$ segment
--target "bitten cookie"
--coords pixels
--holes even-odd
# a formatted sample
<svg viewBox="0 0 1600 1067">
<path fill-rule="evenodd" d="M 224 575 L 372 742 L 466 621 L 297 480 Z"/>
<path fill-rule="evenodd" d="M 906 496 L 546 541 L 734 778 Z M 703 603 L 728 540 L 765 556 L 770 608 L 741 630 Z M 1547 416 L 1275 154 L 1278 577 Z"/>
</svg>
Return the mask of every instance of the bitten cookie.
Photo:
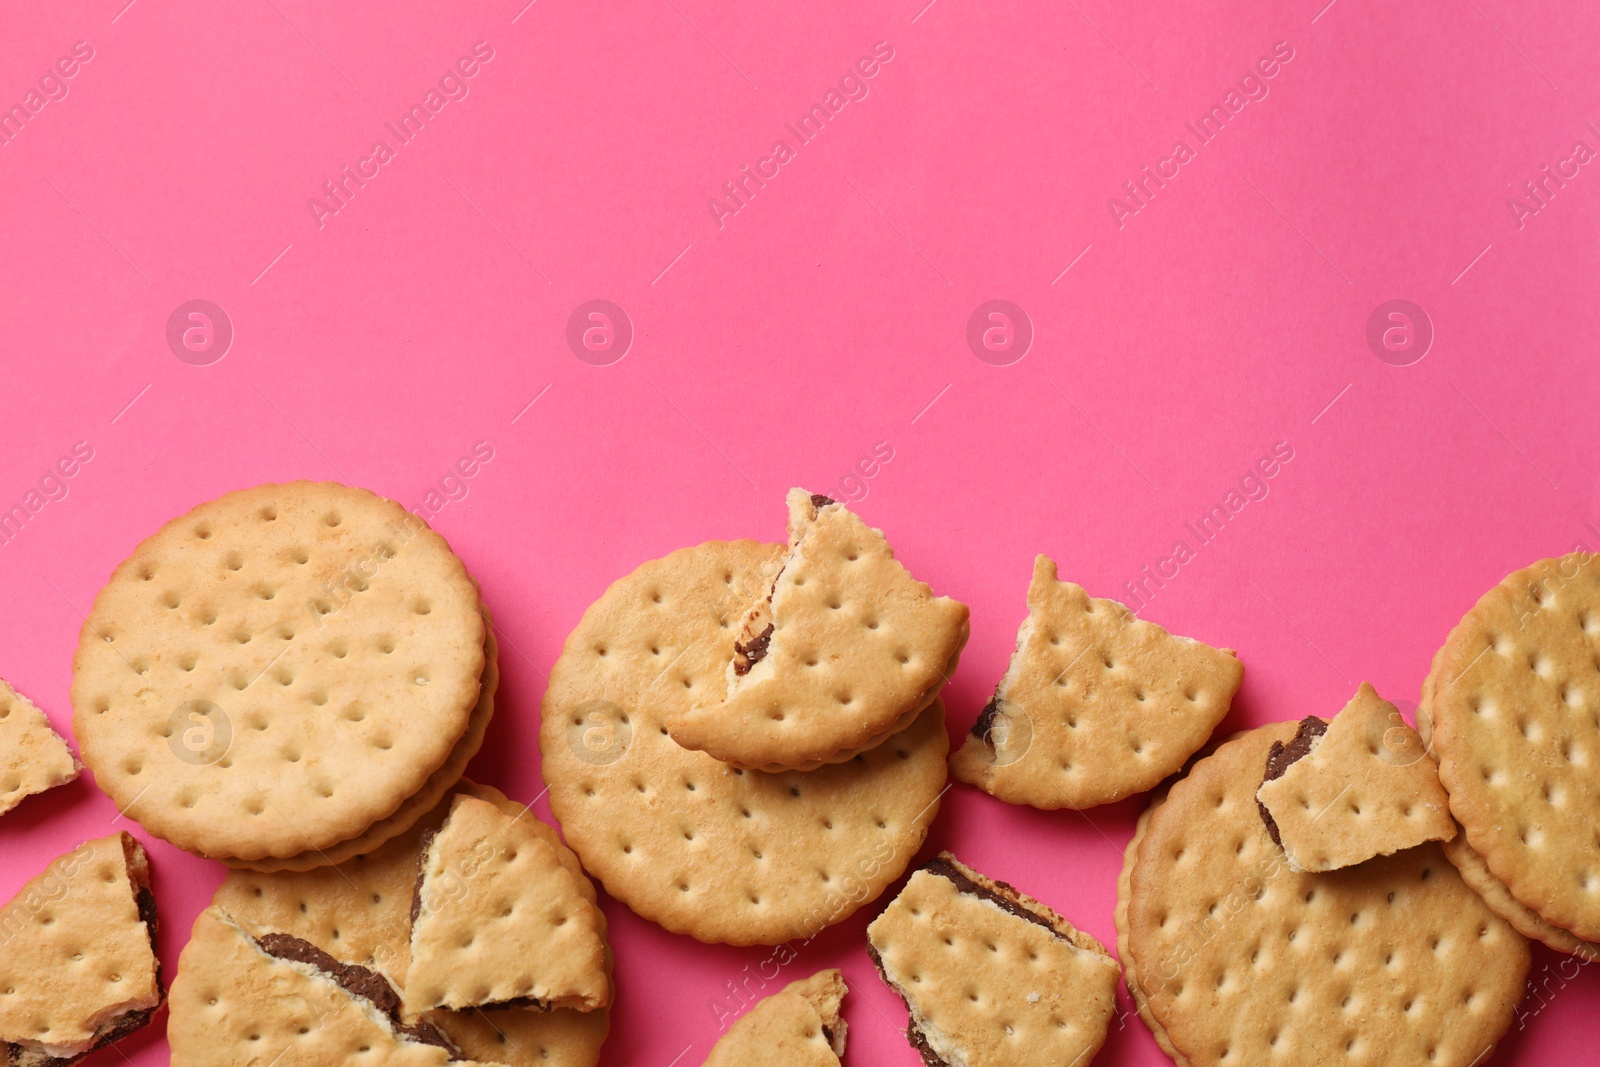
<svg viewBox="0 0 1600 1067">
<path fill-rule="evenodd" d="M 1118 964 L 1092 936 L 1077 930 L 1055 911 L 1004 883 L 988 879 L 945 852 L 916 872 L 899 895 L 868 928 L 869 951 L 885 982 L 904 999 L 911 1017 L 906 1037 L 930 1067 L 1053 1067 L 1064 1064 L 1087 1064 L 1103 1045 L 1115 1004 Z"/>
<path fill-rule="evenodd" d="M 1267 757 L 1265 778 L 1256 795 L 1270 836 L 1281 844 L 1291 869 L 1298 871 L 1331 871 L 1411 848 L 1428 841 L 1448 841 L 1457 833 L 1435 765 L 1419 736 L 1401 718 L 1397 709 L 1379 696 L 1370 684 L 1365 683 L 1330 723 L 1314 717 L 1304 719 L 1288 745 L 1273 744 Z"/>
<path fill-rule="evenodd" d="M 1181 1065 L 1244 1067 L 1328 1061 L 1354 1065 L 1421 1064 L 1462 1067 L 1483 1063 L 1508 1027 L 1523 990 L 1530 959 L 1526 940 L 1489 910 L 1432 843 L 1343 870 L 1319 874 L 1294 872 L 1268 835 L 1254 798 L 1271 744 L 1291 741 L 1297 724 L 1279 723 L 1245 732 L 1202 759 L 1148 813 L 1128 854 L 1117 912 L 1124 967 L 1141 1014 Z"/>
<path fill-rule="evenodd" d="M 81 767 L 63 739 L 55 733 L 42 711 L 0 678 L 0 816 L 10 811 L 26 797 L 75 780 Z"/>
<path fill-rule="evenodd" d="M 718 1041 L 702 1067 L 838 1067 L 845 1048 L 847 1027 L 839 1012 L 847 989 L 841 971 L 832 968 L 787 985 L 781 992 L 763 999 Z"/>
<path fill-rule="evenodd" d="M 906 727 L 933 701 L 954 668 L 968 635 L 968 607 L 947 597 L 937 597 L 898 562 L 883 535 L 836 501 L 793 488 L 788 494 L 790 548 L 763 591 L 745 607 L 742 620 L 724 638 L 724 668 L 688 705 L 675 707 L 664 722 L 676 742 L 737 766 L 770 771 L 805 770 L 849 759 Z"/>
<path fill-rule="evenodd" d="M 214 906 L 200 913 L 181 958 L 172 989 L 168 1037 L 173 1067 L 231 1067 L 243 1063 L 274 1064 L 277 1060 L 314 1067 L 337 1067 L 366 1060 L 403 1067 L 441 1067 L 456 1062 L 468 1067 L 477 1061 L 457 1060 L 451 1043 L 429 1022 L 405 1023 L 401 1017 L 399 996 L 381 973 L 341 962 L 308 942 L 288 934 L 247 927 Z"/>
<path fill-rule="evenodd" d="M 770 945 L 813 936 L 876 898 L 910 863 L 939 808 L 948 750 L 942 707 L 936 700 L 908 729 L 847 762 L 804 773 L 773 774 L 744 770 L 677 745 L 663 724 L 723 675 L 730 631 L 784 549 L 746 541 L 681 549 L 618 580 L 585 612 L 551 671 L 543 703 L 540 747 L 550 803 L 568 842 L 612 896 L 665 929 L 710 942 Z"/>
<path fill-rule="evenodd" d="M 1216 649 L 1137 618 L 1118 602 L 1090 597 L 1079 585 L 1058 580 L 1056 564 L 1041 554 L 1036 558 L 1028 595 L 1029 614 L 1020 629 L 1010 666 L 951 764 L 951 774 L 1006 802 L 1046 809 L 1093 807 L 1153 788 L 1199 750 L 1225 715 L 1242 680 L 1243 667 L 1232 651 Z"/>
<path fill-rule="evenodd" d="M 1600 760 L 1600 557 L 1577 553 L 1540 562 L 1513 574 L 1485 594 L 1453 630 L 1436 656 L 1422 692 L 1422 707 L 1432 721 L 1432 739 L 1453 816 L 1494 877 L 1523 906 L 1582 941 L 1600 941 L 1600 869 L 1596 853 L 1596 831 L 1600 824 L 1600 789 L 1595 788 L 1595 763 Z"/>
<path fill-rule="evenodd" d="M 85 763 L 120 809 L 171 843 L 206 857 L 241 860 L 282 859 L 344 843 L 393 813 L 441 767 L 468 728 L 484 668 L 484 624 L 473 583 L 445 541 L 397 503 L 342 485 L 300 482 L 232 492 L 166 524 L 115 570 L 83 627 L 74 667 L 74 727 Z"/>
<path fill-rule="evenodd" d="M 527 1007 L 589 1010 L 608 1006 L 610 993 L 605 961 L 604 922 L 597 906 L 579 889 L 580 878 L 564 867 L 554 847 L 536 832 L 531 822 L 471 795 L 458 794 L 442 828 L 424 837 L 413 905 L 405 999 L 408 1013 L 519 1003 Z"/>
<path fill-rule="evenodd" d="M 0 1062 L 21 1067 L 63 1065 L 145 1027 L 163 1000 L 159 963 L 153 951 L 158 921 L 145 850 L 131 835 L 120 833 L 89 842 L 53 862 L 0 911 Z"/>
<path fill-rule="evenodd" d="M 407 831 L 374 851 L 336 865 L 303 872 L 267 874 L 243 870 L 232 871 L 214 896 L 213 904 L 255 927 L 295 935 L 342 961 L 380 973 L 403 994 L 403 981 L 409 967 L 409 929 L 422 837 L 441 826 L 451 809 L 454 795 L 464 794 L 486 800 L 533 830 L 555 853 L 591 905 L 596 894 L 574 854 L 562 844 L 556 830 L 496 790 L 463 780 L 445 800 Z M 486 1012 L 429 1012 L 425 1017 L 468 1057 L 520 1067 L 596 1067 L 609 1026 L 608 1009 L 583 1012 L 567 1009 L 545 1011 L 508 1007 Z"/>
</svg>

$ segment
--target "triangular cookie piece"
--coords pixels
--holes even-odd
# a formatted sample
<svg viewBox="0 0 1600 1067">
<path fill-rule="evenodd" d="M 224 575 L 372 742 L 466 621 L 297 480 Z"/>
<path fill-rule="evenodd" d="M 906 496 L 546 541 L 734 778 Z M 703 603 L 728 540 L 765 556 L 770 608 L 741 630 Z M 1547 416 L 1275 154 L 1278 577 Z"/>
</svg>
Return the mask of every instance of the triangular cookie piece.
<svg viewBox="0 0 1600 1067">
<path fill-rule="evenodd" d="M 172 1067 L 234 1067 L 241 1064 L 294 1064 L 300 1067 L 338 1067 L 361 1062 L 407 1067 L 471 1067 L 471 1061 L 454 1060 L 455 1048 L 429 1023 L 404 1024 L 398 994 L 382 975 L 366 968 L 341 962 L 296 936 L 248 928 L 213 905 L 198 916 L 189 944 L 184 948 L 172 989 L 168 1032 Z"/>
<path fill-rule="evenodd" d="M 1004 801 L 1044 809 L 1093 807 L 1148 790 L 1175 772 L 1202 746 L 1225 715 L 1242 680 L 1243 668 L 1236 656 L 1139 619 L 1117 601 L 1090 597 L 1081 586 L 1057 579 L 1057 565 L 1042 554 L 1036 558 L 1027 598 L 1030 613 L 1020 629 L 1010 666 L 962 747 L 951 760 L 952 775 Z"/>
<path fill-rule="evenodd" d="M 157 924 L 155 901 L 149 886 L 149 862 L 142 846 L 130 835 L 123 832 L 89 842 L 56 860 L 0 911 L 0 1062 L 15 1067 L 55 1067 L 117 1040 L 145 1026 L 162 1001 L 158 962 L 153 947 Z"/>
<path fill-rule="evenodd" d="M 762 1000 L 735 1024 L 715 1045 L 702 1067 L 838 1067 L 844 1053 L 847 1027 L 839 1012 L 847 989 L 840 970 L 829 969 L 792 983 L 779 992 Z"/>
<path fill-rule="evenodd" d="M 790 549 L 767 590 L 734 627 L 724 685 L 713 686 L 708 700 L 669 717 L 666 726 L 679 744 L 744 768 L 772 771 L 807 770 L 854 757 L 908 725 L 931 703 L 951 673 L 968 636 L 968 609 L 963 603 L 935 594 L 897 561 L 883 534 L 831 498 L 792 488 L 788 495 Z"/>
<path fill-rule="evenodd" d="M 424 838 L 412 914 L 410 961 L 405 980 L 406 1010 L 413 1015 L 437 1008 L 456 1010 L 492 1005 L 591 1010 L 608 1006 L 610 987 L 606 972 L 603 917 L 555 849 L 527 821 L 508 814 L 493 803 L 465 794 L 456 796 L 449 816 L 437 833 Z"/>
<path fill-rule="evenodd" d="M 27 796 L 39 793 L 74 780 L 81 769 L 64 740 L 54 732 L 43 712 L 0 678 L 0 816 L 11 810 Z"/>
<path fill-rule="evenodd" d="M 883 979 L 904 999 L 911 1017 L 907 1038 L 927 1064 L 959 1064 L 965 1067 L 1016 1067 L 1020 1064 L 1088 1064 L 1102 1046 L 1115 1005 L 1115 989 L 1120 973 L 1117 963 L 1095 938 L 1078 930 L 1055 911 L 1005 883 L 985 877 L 945 852 L 918 870 L 891 904 L 868 928 L 869 951 Z"/>
<path fill-rule="evenodd" d="M 1323 872 L 1339 869 L 1435 840 L 1448 841 L 1457 833 L 1435 762 L 1418 735 L 1402 719 L 1398 711 L 1366 682 L 1329 724 L 1309 716 L 1288 746 L 1276 742 L 1269 754 L 1265 779 L 1256 796 L 1271 836 L 1281 844 L 1293 871 Z"/>
</svg>

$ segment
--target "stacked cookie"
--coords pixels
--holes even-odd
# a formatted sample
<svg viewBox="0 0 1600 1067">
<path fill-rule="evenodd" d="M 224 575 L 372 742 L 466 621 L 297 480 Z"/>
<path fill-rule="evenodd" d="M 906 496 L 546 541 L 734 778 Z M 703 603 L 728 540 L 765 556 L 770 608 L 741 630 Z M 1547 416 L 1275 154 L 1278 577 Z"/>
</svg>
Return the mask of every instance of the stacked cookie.
<svg viewBox="0 0 1600 1067">
<path fill-rule="evenodd" d="M 1421 710 L 1432 725 L 1432 740 L 1451 813 L 1464 831 L 1447 848 L 1447 854 L 1491 909 L 1527 937 L 1589 961 L 1600 956 L 1600 866 L 1595 863 L 1600 807 L 1594 768 L 1600 749 L 1600 557 L 1584 552 L 1542 561 L 1512 574 L 1484 595 L 1453 630 L 1437 654 L 1423 688 Z"/>
<path fill-rule="evenodd" d="M 835 501 L 796 489 L 789 494 L 790 544 L 709 542 L 643 565 L 615 583 L 588 609 L 552 670 L 543 706 L 541 749 L 552 809 L 587 869 L 635 912 L 671 930 L 711 942 L 774 944 L 813 936 L 877 897 L 905 868 L 923 842 L 945 783 L 948 743 L 938 694 L 967 637 L 967 608 L 933 593 L 896 562 L 883 536 Z"/>
<path fill-rule="evenodd" d="M 336 865 L 300 872 L 233 871 L 198 918 L 172 986 L 168 1033 L 175 1065 L 226 1064 L 285 1056 L 285 1062 L 337 1065 L 376 1051 L 383 1062 L 441 1065 L 451 1062 L 490 1063 L 519 1067 L 594 1067 L 609 1026 L 611 956 L 594 888 L 554 829 L 493 789 L 462 781 L 416 824 L 377 849 Z"/>
<path fill-rule="evenodd" d="M 232 492 L 166 524 L 117 568 L 85 621 L 74 666 L 74 727 L 86 766 L 122 812 L 180 848 L 236 866 L 292 871 L 334 863 L 369 851 L 412 826 L 460 778 L 492 715 L 496 673 L 494 643 L 476 587 L 444 540 L 396 503 L 346 486 L 301 482 Z"/>
<path fill-rule="evenodd" d="M 1374 718 L 1365 687 L 1340 724 L 1278 723 L 1246 731 L 1201 759 L 1142 815 L 1126 852 L 1116 911 L 1119 955 L 1133 1000 L 1164 1051 L 1180 1064 L 1339 1062 L 1355 1064 L 1422 1063 L 1467 1067 L 1485 1060 L 1510 1023 L 1530 963 L 1527 943 L 1488 908 L 1451 865 L 1437 843 L 1416 844 L 1451 831 L 1429 805 L 1427 756 L 1421 774 L 1381 759 L 1383 724 L 1371 745 L 1346 743 L 1353 723 L 1388 723 L 1387 706 Z M 1417 747 L 1401 738 L 1398 752 Z"/>
</svg>

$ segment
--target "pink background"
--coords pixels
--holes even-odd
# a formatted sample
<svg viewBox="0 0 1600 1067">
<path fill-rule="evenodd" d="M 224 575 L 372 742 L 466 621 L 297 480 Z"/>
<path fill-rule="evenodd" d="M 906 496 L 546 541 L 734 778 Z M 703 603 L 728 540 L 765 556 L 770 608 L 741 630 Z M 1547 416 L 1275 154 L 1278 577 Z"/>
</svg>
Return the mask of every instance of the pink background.
<svg viewBox="0 0 1600 1067">
<path fill-rule="evenodd" d="M 474 569 L 502 631 L 505 697 L 472 775 L 527 801 L 541 796 L 536 723 L 545 674 L 586 604 L 639 562 L 708 538 L 782 537 L 785 488 L 831 491 L 879 441 L 893 450 L 857 504 L 917 575 L 973 606 L 973 636 L 947 694 L 953 734 L 969 726 L 1009 656 L 1033 555 L 1043 550 L 1096 595 L 1116 596 L 1185 539 L 1195 554 L 1142 610 L 1148 619 L 1241 652 L 1247 678 L 1225 729 L 1338 709 L 1364 678 L 1394 701 L 1415 701 L 1433 651 L 1474 598 L 1512 569 L 1583 543 L 1600 546 L 1594 451 L 1600 171 L 1585 164 L 1534 214 L 1507 206 L 1524 182 L 1600 141 L 1600 8 L 1555 0 L 1341 1 L 979 5 L 960 0 L 752 5 L 686 0 L 312 4 L 302 0 L 66 0 L 0 12 L 0 104 L 17 103 L 80 40 L 94 55 L 0 152 L 1 507 L 23 502 L 44 469 L 83 440 L 95 456 L 0 552 L 0 672 L 67 728 L 70 663 L 82 614 L 113 566 L 166 519 L 224 491 L 271 479 L 340 478 L 418 506 L 477 441 L 495 456 L 432 520 Z M 1109 943 L 1116 871 L 1140 801 L 1079 813 L 1022 811 L 956 786 L 929 841 L 1033 893 Z M 610 901 L 621 996 L 605 1061 L 635 1067 L 698 1064 L 719 1032 L 711 1006 L 762 949 L 709 948 L 663 932 Z M 806 948 L 786 979 L 835 963 L 848 972 L 852 1064 L 913 1064 L 901 1007 L 862 951 L 871 907 Z M 86 777 L 0 819 L 0 898 L 80 841 L 129 826 Z M 1572 1059 L 1600 1001 L 1595 973 L 1556 977 L 1560 957 L 1537 949 L 1534 977 L 1546 986 L 1493 1062 L 1531 1065 Z M 707 201 L 792 134 L 785 130 L 881 40 L 894 52 L 853 101 L 720 228 Z M 153 841 L 168 968 L 221 870 Z M 631 351 L 609 367 L 579 360 L 564 341 L 572 310 L 594 297 L 620 304 L 635 328 Z M 1021 361 L 991 366 L 966 346 L 967 316 L 991 297 L 1021 305 L 1037 334 Z M 1379 360 L 1366 342 L 1368 316 L 1394 297 L 1422 306 L 1436 334 L 1426 357 L 1405 367 Z M 168 350 L 167 317 L 195 297 L 222 306 L 237 333 L 224 359 L 197 367 Z M 1280 440 L 1294 458 L 1203 548 L 1186 529 Z M 409 145 L 385 130 L 481 40 L 494 54 Z M 1281 41 L 1294 55 L 1203 148 L 1188 129 Z M 306 202 L 382 137 L 395 157 L 320 228 Z M 1195 156 L 1120 227 L 1107 201 L 1183 139 Z M 1097 1063 L 1166 1063 L 1137 1017 L 1124 1015 Z M 166 1062 L 160 1024 L 94 1063 Z"/>
</svg>

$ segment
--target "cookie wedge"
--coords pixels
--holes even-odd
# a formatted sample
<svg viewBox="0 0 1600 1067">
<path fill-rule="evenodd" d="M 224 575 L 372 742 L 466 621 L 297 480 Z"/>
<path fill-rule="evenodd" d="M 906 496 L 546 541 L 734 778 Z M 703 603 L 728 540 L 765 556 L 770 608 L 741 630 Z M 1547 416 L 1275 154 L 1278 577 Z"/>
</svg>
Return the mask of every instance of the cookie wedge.
<svg viewBox="0 0 1600 1067">
<path fill-rule="evenodd" d="M 1029 614 L 1020 628 L 1011 664 L 951 764 L 952 776 L 1007 802 L 1047 809 L 1096 807 L 1150 789 L 1178 770 L 1204 744 L 1227 713 L 1243 678 L 1243 666 L 1232 652 L 1177 635 L 1139 618 L 1117 601 L 1090 597 L 1080 585 L 1058 579 L 1057 565 L 1042 554 L 1036 558 L 1027 596 Z"/>
<path fill-rule="evenodd" d="M 911 1015 L 906 1037 L 930 1067 L 1048 1067 L 1089 1062 L 1103 1044 L 1114 1008 L 1119 965 L 1098 941 L 1043 904 L 1000 881 L 990 879 L 944 852 L 913 874 L 905 888 L 868 928 L 869 951 L 884 981 L 900 995 Z"/>
<path fill-rule="evenodd" d="M 839 1067 L 845 1048 L 847 1027 L 839 1012 L 847 988 L 839 969 L 829 969 L 792 983 L 778 993 L 764 999 L 730 1028 L 714 1047 L 702 1067 Z"/>
<path fill-rule="evenodd" d="M 63 739 L 53 730 L 43 712 L 0 678 L 0 816 L 11 810 L 25 798 L 73 781 L 82 768 Z"/>
<path fill-rule="evenodd" d="M 1256 795 L 1269 833 L 1282 847 L 1292 870 L 1318 872 L 1336 870 L 1433 841 L 1450 841 L 1457 832 L 1437 770 L 1420 737 L 1368 683 L 1363 683 L 1357 693 L 1329 723 L 1308 716 L 1288 745 L 1276 744 L 1269 750 L 1265 778 Z"/>
<path fill-rule="evenodd" d="M 56 860 L 0 911 L 0 1015 L 0 1061 L 11 1067 L 58 1067 L 145 1027 L 163 1000 L 159 962 L 153 951 L 158 919 L 145 850 L 130 834 L 121 833 L 91 841 Z"/>
<path fill-rule="evenodd" d="M 591 1010 L 608 1006 L 610 989 L 605 962 L 604 920 L 555 849 L 522 819 L 483 799 L 458 793 L 443 827 L 422 840 L 420 865 L 411 915 L 410 958 L 405 980 L 407 1011 L 414 1015 L 436 1009 L 459 1010 L 493 1005 Z"/>
</svg>

